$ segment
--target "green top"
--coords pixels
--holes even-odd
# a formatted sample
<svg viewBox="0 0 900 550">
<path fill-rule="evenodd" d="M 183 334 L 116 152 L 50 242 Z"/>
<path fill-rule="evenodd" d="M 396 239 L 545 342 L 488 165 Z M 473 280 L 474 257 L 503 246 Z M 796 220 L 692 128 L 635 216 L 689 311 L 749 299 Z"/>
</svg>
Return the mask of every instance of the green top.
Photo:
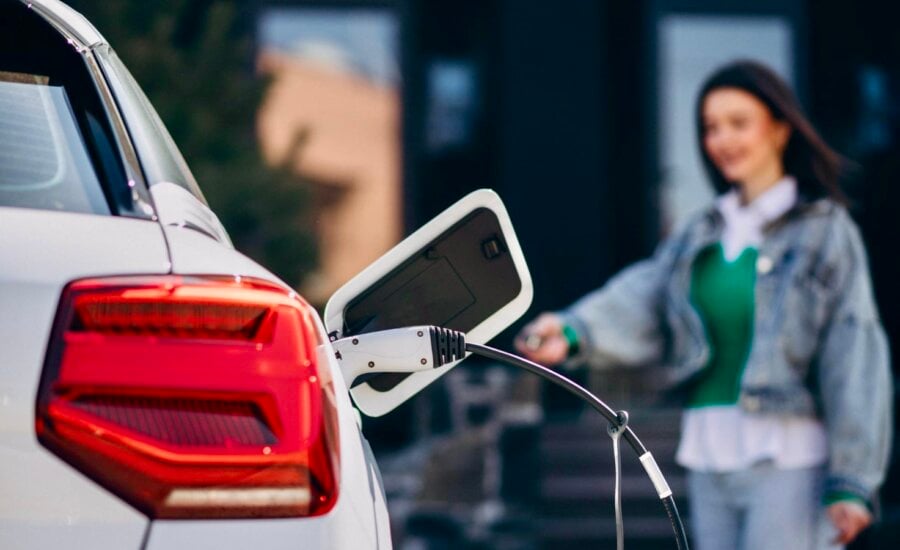
<svg viewBox="0 0 900 550">
<path fill-rule="evenodd" d="M 748 357 L 753 336 L 755 270 L 757 251 L 748 247 L 733 261 L 726 260 L 721 245 L 717 244 L 704 249 L 697 257 L 693 266 L 690 293 L 691 301 L 702 319 L 711 353 L 708 365 L 688 399 L 688 408 L 694 408 L 716 405 L 734 405 L 738 401 L 741 377 Z"/>
</svg>

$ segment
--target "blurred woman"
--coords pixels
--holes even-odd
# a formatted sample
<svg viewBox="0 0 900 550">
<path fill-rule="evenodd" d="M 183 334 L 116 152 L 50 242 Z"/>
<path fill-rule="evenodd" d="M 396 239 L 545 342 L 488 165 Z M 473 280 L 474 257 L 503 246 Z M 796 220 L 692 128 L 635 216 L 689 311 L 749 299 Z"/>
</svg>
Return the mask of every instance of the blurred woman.
<svg viewBox="0 0 900 550">
<path fill-rule="evenodd" d="M 523 329 L 515 344 L 520 353 L 548 365 L 585 362 L 594 367 L 664 364 L 663 373 L 685 404 L 677 461 L 687 469 L 694 544 L 701 550 L 816 549 L 849 543 L 872 521 L 871 506 L 884 476 L 889 448 L 891 383 L 888 347 L 873 297 L 866 256 L 858 229 L 847 213 L 837 183 L 841 161 L 812 128 L 786 83 L 766 66 L 744 60 L 719 69 L 703 86 L 696 105 L 697 135 L 705 167 L 719 196 L 712 206 L 659 246 L 653 257 L 630 267 L 561 313 L 544 313 Z"/>
</svg>

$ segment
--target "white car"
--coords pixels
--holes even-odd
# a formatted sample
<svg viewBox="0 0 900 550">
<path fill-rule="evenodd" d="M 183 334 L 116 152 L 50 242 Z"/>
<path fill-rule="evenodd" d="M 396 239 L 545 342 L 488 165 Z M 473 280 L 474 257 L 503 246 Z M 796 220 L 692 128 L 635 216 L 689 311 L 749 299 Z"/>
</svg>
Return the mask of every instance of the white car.
<svg viewBox="0 0 900 550">
<path fill-rule="evenodd" d="M 338 292 L 326 308 L 325 321 L 282 281 L 235 250 L 151 105 L 103 37 L 80 15 L 56 0 L 0 1 L 0 257 L 0 549 L 56 548 L 149 550 L 253 548 L 390 549 L 389 524 L 379 474 L 349 396 L 365 414 L 384 415 L 457 363 L 433 369 L 417 365 L 405 373 L 385 374 L 362 354 L 364 378 L 346 381 L 345 373 L 361 370 L 334 353 L 339 343 L 364 333 L 410 325 L 436 324 L 466 331 L 473 341 L 486 341 L 524 312 L 531 300 L 530 279 L 508 219 L 496 195 L 484 190 L 469 196 L 410 237 Z M 382 343 L 377 356 L 400 366 L 414 350 Z"/>
</svg>

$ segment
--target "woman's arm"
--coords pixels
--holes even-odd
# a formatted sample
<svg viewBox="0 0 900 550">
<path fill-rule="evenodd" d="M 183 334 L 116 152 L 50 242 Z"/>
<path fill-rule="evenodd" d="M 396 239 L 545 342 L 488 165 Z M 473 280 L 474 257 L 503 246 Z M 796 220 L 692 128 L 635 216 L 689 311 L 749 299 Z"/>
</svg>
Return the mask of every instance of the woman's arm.
<svg viewBox="0 0 900 550">
<path fill-rule="evenodd" d="M 558 364 L 570 357 L 571 363 L 585 363 L 596 368 L 615 365 L 634 366 L 656 363 L 661 360 L 665 345 L 662 327 L 662 306 L 664 289 L 684 238 L 676 237 L 667 240 L 660 244 L 653 256 L 630 266 L 615 276 L 599 289 L 587 295 L 562 312 L 543 314 L 524 328 L 516 342 L 517 350 L 532 359 L 547 364 Z"/>
<path fill-rule="evenodd" d="M 865 251 L 858 230 L 845 212 L 841 211 L 833 226 L 830 242 L 840 257 L 833 261 L 840 267 L 835 285 L 835 298 L 828 321 L 822 333 L 820 352 L 817 358 L 817 377 L 828 437 L 829 463 L 826 494 L 853 495 L 870 504 L 884 478 L 890 447 L 893 391 L 888 345 L 875 305 Z"/>
</svg>

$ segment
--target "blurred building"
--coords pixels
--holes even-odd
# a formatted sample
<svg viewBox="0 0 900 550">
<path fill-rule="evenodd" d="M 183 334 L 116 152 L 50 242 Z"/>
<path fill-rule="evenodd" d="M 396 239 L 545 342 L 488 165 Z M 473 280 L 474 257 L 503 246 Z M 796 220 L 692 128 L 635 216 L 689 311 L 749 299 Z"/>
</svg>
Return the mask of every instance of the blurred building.
<svg viewBox="0 0 900 550">
<path fill-rule="evenodd" d="M 886 3 L 830 0 L 634 0 L 630 1 L 538 0 L 422 1 L 410 0 L 284 0 L 261 2 L 262 67 L 276 79 L 259 120 L 268 156 L 278 161 L 300 135 L 295 166 L 315 183 L 322 202 L 320 232 L 323 259 L 316 290 L 324 296 L 379 253 L 469 191 L 485 186 L 497 190 L 506 201 L 535 282 L 534 312 L 562 307 L 599 284 L 625 265 L 649 254 L 661 237 L 712 198 L 701 169 L 692 120 L 695 98 L 703 77 L 720 64 L 739 58 L 754 58 L 771 65 L 790 82 L 825 139 L 854 161 L 845 185 L 869 248 L 877 297 L 894 349 L 900 349 L 900 263 L 891 245 L 898 241 L 900 194 L 900 39 L 893 29 L 892 9 Z M 384 419 L 366 424 L 375 448 L 395 450 L 455 429 L 459 415 L 448 412 L 472 386 L 494 387 L 471 369 L 460 374 L 476 380 L 441 384 Z M 571 427 L 578 408 L 569 398 L 546 389 L 538 401 L 548 421 L 538 430 L 543 450 L 531 457 L 553 470 L 549 457 L 585 434 Z M 653 374 L 644 377 L 610 376 L 587 380 L 600 394 L 621 405 L 641 407 Z M 875 540 L 885 543 L 900 523 L 900 463 L 895 452 L 891 474 L 883 492 L 887 521 Z M 545 499 L 547 491 L 597 482 L 587 470 L 584 478 L 546 480 L 529 498 Z M 295 16 L 294 31 L 272 31 L 273 20 L 285 23 Z M 291 35 L 305 47 L 284 47 L 283 35 Z M 574 496 L 564 506 L 585 509 Z M 514 439 L 488 438 L 495 447 Z M 506 346 L 511 331 L 497 342 Z M 664 447 L 671 433 L 660 435 Z"/>
<path fill-rule="evenodd" d="M 400 105 L 396 68 L 393 16 L 369 11 L 360 14 L 298 6 L 292 10 L 272 9 L 262 13 L 259 23 L 258 70 L 272 80 L 258 117 L 258 130 L 263 151 L 269 163 L 289 166 L 312 186 L 314 228 L 319 248 L 319 269 L 305 278 L 303 293 L 314 303 L 323 304 L 337 288 L 399 241 L 402 235 L 401 200 Z"/>
</svg>

